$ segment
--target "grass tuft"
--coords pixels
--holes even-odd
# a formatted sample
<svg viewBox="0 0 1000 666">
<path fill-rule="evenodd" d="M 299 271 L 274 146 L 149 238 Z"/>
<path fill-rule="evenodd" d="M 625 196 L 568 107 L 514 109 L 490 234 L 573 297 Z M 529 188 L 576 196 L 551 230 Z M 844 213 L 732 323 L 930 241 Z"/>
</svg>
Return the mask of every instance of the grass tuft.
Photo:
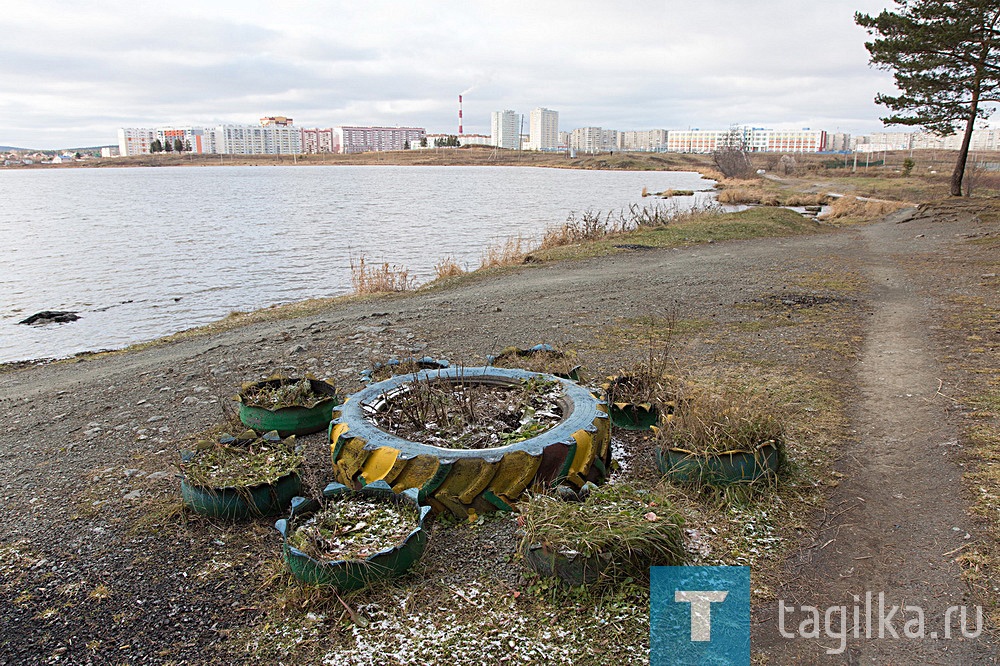
<svg viewBox="0 0 1000 666">
<path fill-rule="evenodd" d="M 387 262 L 377 265 L 369 264 L 365 255 L 361 254 L 357 258 L 351 257 L 350 262 L 352 287 L 357 295 L 408 291 L 413 288 L 416 280 L 409 275 L 409 270 L 402 266 L 391 265 Z"/>
<path fill-rule="evenodd" d="M 672 504 L 668 495 L 661 490 L 643 491 L 624 484 L 616 484 L 594 489 L 583 503 L 569 502 L 544 494 L 536 494 L 519 504 L 520 518 L 524 528 L 523 548 L 537 543 L 560 553 L 578 553 L 586 557 L 603 553 L 611 556 L 612 576 L 617 578 L 627 576 L 643 579 L 647 577 L 649 566 L 680 565 L 685 559 L 682 530 L 683 520 Z"/>
</svg>

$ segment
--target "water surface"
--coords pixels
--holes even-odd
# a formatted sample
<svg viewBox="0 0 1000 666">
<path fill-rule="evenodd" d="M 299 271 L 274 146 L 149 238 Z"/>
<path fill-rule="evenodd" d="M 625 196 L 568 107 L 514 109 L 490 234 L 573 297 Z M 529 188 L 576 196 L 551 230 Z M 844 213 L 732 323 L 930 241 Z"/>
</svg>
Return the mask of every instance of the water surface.
<svg viewBox="0 0 1000 666">
<path fill-rule="evenodd" d="M 712 185 L 695 173 L 591 171 L 521 167 L 250 166 L 220 167 L 0 170 L 0 238 L 6 257 L 0 279 L 0 361 L 67 356 L 82 351 L 117 348 L 213 321 L 230 314 L 308 298 L 337 296 L 350 291 L 350 259 L 364 252 L 370 260 L 405 265 L 419 281 L 432 277 L 434 264 L 447 255 L 472 268 L 478 266 L 484 247 L 516 234 L 537 239 L 547 226 L 561 224 L 571 212 L 616 210 L 654 200 L 641 198 L 641 190 L 702 189 Z M 34 328 L 15 323 L 40 310 L 78 310 L 80 321 Z M 691 205 L 691 198 L 677 198 L 672 205 Z"/>
</svg>

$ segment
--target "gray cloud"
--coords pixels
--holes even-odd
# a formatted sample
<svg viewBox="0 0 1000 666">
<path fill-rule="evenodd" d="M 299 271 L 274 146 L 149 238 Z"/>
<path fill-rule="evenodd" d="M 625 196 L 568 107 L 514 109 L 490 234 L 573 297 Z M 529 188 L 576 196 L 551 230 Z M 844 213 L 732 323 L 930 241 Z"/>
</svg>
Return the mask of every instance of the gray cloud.
<svg viewBox="0 0 1000 666">
<path fill-rule="evenodd" d="M 640 0 L 619 10 L 597 0 L 537 2 L 513 0 L 500 6 L 445 0 L 418 4 L 378 0 L 367 2 L 196 2 L 179 0 L 162 7 L 118 0 L 87 4 L 56 0 L 37 0 L 8 7 L 0 18 L 0 62 L 0 143 L 46 148 L 113 143 L 118 126 L 250 122 L 265 114 L 286 114 L 305 127 L 355 123 L 420 125 L 432 131 L 455 131 L 457 93 L 472 87 L 465 100 L 465 131 L 488 133 L 490 111 L 511 108 L 526 114 L 539 105 L 559 110 L 562 130 L 589 124 L 623 129 L 727 126 L 732 123 L 869 131 L 880 127 L 874 93 L 891 90 L 891 77 L 868 69 L 864 32 L 852 23 L 855 9 L 871 13 L 890 3 L 871 0 L 831 0 L 827 2 L 706 0 L 698 4 Z"/>
</svg>

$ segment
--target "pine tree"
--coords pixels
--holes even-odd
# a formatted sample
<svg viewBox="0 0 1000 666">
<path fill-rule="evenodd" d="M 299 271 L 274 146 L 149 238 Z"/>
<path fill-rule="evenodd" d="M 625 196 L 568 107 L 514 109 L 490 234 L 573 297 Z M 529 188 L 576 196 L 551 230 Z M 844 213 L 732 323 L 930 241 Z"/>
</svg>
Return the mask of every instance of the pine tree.
<svg viewBox="0 0 1000 666">
<path fill-rule="evenodd" d="M 887 124 L 919 126 L 941 136 L 952 135 L 964 125 L 963 139 L 950 186 L 951 195 L 960 196 L 975 120 L 987 118 L 993 110 L 984 105 L 1000 102 L 1000 4 L 995 0 L 896 0 L 897 12 L 884 11 L 876 16 L 856 13 L 855 22 L 877 38 L 865 44 L 871 56 L 870 65 L 892 72 L 900 95 L 877 94 L 875 101 L 889 109 L 891 114 L 881 119 Z"/>
</svg>

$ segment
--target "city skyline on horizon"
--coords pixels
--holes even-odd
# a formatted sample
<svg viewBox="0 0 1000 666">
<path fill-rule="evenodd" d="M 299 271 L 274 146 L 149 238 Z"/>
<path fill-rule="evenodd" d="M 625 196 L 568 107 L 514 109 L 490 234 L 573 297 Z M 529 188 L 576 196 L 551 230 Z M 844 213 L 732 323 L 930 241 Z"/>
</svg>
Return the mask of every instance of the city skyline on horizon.
<svg viewBox="0 0 1000 666">
<path fill-rule="evenodd" d="M 537 106 L 558 110 L 562 127 L 598 126 L 628 130 L 663 128 L 722 128 L 739 125 L 786 129 L 814 128 L 856 134 L 887 130 L 878 118 L 886 111 L 874 104 L 875 93 L 894 91 L 890 74 L 868 67 L 867 33 L 854 23 L 854 12 L 875 13 L 894 4 L 885 0 L 835 0 L 817 5 L 778 0 L 763 7 L 731 0 L 707 0 L 696 7 L 641 0 L 617 11 L 595 2 L 554 1 L 542 7 L 514 0 L 498 8 L 442 0 L 418 6 L 384 0 L 357 6 L 339 0 L 316 7 L 300 1 L 278 5 L 259 1 L 199 3 L 183 0 L 154 10 L 119 0 L 88 7 L 61 0 L 41 0 L 7 7 L 0 20 L 5 39 L 0 48 L 7 66 L 0 73 L 0 144 L 37 150 L 111 144 L 118 127 L 250 123 L 262 115 L 289 115 L 302 127 L 341 125 L 422 126 L 435 133 L 458 133 L 458 95 L 463 95 L 465 134 L 489 134 L 492 111 L 515 108 L 526 117 Z"/>
</svg>

